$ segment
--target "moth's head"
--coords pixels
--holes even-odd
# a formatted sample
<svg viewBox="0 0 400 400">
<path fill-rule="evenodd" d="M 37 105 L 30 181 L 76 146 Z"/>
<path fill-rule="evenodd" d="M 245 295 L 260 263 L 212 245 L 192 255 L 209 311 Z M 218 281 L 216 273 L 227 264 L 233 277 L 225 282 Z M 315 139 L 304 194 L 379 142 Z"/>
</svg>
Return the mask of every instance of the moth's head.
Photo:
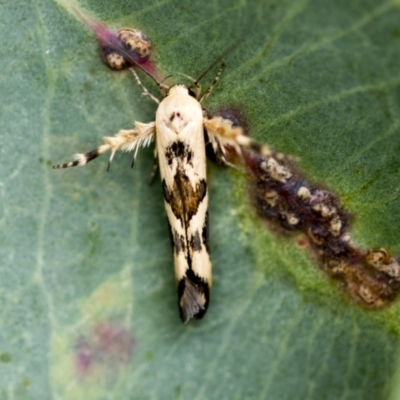
<svg viewBox="0 0 400 400">
<path fill-rule="evenodd" d="M 186 96 L 188 95 L 193 97 L 196 98 L 196 94 L 188 87 L 185 85 L 179 84 L 175 84 L 177 85 L 173 85 L 168 91 L 167 96 Z"/>
</svg>

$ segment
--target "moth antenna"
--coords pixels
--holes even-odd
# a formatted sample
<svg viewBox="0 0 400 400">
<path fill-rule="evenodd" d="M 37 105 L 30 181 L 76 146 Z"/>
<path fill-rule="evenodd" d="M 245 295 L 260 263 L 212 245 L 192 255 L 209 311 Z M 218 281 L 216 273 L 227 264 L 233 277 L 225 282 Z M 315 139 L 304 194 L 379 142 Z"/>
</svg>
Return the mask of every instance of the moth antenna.
<svg viewBox="0 0 400 400">
<path fill-rule="evenodd" d="M 165 92 L 163 91 L 167 91 L 172 87 L 165 84 L 163 83 L 166 81 L 171 77 L 174 75 L 173 74 L 167 75 L 161 82 L 157 82 L 159 89 L 165 96 Z"/>
<path fill-rule="evenodd" d="M 220 78 L 225 68 L 225 63 L 222 63 L 219 70 L 216 75 L 213 81 L 209 87 L 203 94 L 200 98 L 199 101 L 200 103 L 204 100 L 211 94 L 214 87 L 216 85 Z"/>
<path fill-rule="evenodd" d="M 241 36 L 231 45 L 223 51 L 221 55 L 217 58 L 208 66 L 204 72 L 200 74 L 200 75 L 193 83 L 189 88 L 191 88 L 191 86 L 196 86 L 217 64 L 222 62 L 222 61 L 228 53 L 232 51 L 235 47 L 237 47 L 240 42 L 243 41 L 243 35 L 239 35 Z"/>
<path fill-rule="evenodd" d="M 239 44 L 243 41 L 246 36 L 246 32 L 250 30 L 252 22 L 252 18 L 248 18 L 247 22 L 243 24 L 243 28 L 240 32 L 236 40 L 221 53 L 219 57 L 217 57 L 195 81 L 189 87 L 190 90 L 193 86 L 197 86 L 202 79 L 218 64 L 221 63 L 221 69 L 223 70 L 225 65 L 222 61 L 226 56 L 228 54 L 233 50 L 238 47 Z M 222 71 L 219 73 L 217 73 L 218 78 L 217 81 L 214 77 L 214 81 L 211 86 L 206 92 L 208 94 L 204 94 L 199 101 L 204 100 L 211 92 L 213 87 L 217 82 L 219 78 L 222 73 Z"/>
</svg>

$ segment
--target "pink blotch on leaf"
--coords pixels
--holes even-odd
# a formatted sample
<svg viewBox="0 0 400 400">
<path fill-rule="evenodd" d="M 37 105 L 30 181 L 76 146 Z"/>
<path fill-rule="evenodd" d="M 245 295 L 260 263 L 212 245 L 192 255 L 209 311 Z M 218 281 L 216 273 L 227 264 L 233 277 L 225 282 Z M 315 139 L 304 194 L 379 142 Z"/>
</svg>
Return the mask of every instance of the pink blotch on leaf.
<svg viewBox="0 0 400 400">
<path fill-rule="evenodd" d="M 87 335 L 83 335 L 78 338 L 76 344 L 76 355 L 75 363 L 77 372 L 81 375 L 87 376 L 97 367 L 117 367 L 125 365 L 131 360 L 134 352 L 135 341 L 129 330 L 124 326 L 110 322 L 101 322 L 93 327 Z"/>
</svg>

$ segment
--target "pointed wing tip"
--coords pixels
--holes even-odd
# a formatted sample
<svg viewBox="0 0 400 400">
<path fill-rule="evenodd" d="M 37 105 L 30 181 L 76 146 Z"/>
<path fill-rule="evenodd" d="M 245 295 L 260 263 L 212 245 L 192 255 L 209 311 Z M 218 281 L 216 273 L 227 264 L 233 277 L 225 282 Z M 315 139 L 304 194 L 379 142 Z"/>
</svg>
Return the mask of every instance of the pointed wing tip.
<svg viewBox="0 0 400 400">
<path fill-rule="evenodd" d="M 183 323 L 187 323 L 191 318 L 201 319 L 204 315 L 206 313 L 209 301 L 209 289 L 207 283 L 203 283 L 203 281 L 201 285 L 196 284 L 186 277 L 180 281 L 180 285 L 182 288 L 179 301 L 181 319 Z"/>
</svg>

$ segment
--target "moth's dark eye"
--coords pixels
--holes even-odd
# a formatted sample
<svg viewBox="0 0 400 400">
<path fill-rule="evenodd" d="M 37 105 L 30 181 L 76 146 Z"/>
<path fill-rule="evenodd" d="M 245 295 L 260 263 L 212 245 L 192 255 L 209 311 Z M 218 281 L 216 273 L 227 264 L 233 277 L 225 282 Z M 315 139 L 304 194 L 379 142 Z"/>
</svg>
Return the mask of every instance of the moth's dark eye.
<svg viewBox="0 0 400 400">
<path fill-rule="evenodd" d="M 195 98 L 196 98 L 196 95 L 189 87 L 188 90 L 189 95 Z"/>
</svg>

